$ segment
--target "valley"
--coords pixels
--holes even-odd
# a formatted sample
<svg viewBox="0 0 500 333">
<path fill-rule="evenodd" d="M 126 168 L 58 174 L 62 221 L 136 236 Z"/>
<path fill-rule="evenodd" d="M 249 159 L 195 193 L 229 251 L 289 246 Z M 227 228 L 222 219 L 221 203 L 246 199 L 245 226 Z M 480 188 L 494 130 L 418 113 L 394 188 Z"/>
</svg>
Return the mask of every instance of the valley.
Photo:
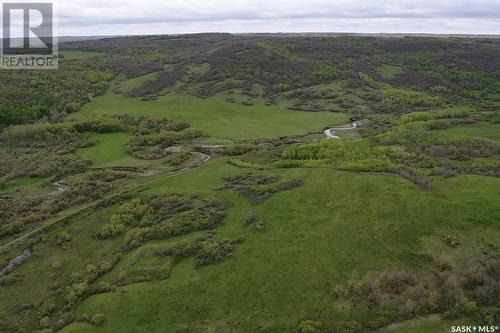
<svg viewBox="0 0 500 333">
<path fill-rule="evenodd" d="M 61 69 L 51 76 L 43 71 L 0 72 L 0 125 L 0 332 L 78 333 L 113 332 L 285 333 L 441 332 L 458 323 L 492 324 L 500 318 L 500 178 L 500 45 L 498 39 L 411 36 L 396 38 L 365 36 L 199 34 L 195 35 L 118 37 L 62 43 Z"/>
</svg>

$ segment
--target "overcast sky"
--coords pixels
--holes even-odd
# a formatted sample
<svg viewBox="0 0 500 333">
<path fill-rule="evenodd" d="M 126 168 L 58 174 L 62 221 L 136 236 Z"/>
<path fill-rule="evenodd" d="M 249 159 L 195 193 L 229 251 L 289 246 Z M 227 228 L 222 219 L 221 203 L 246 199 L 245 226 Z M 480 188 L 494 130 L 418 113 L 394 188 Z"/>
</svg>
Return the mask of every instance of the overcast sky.
<svg viewBox="0 0 500 333">
<path fill-rule="evenodd" d="M 169 34 L 174 33 L 213 32 L 338 32 L 435 33 L 443 33 L 500 34 L 500 0 L 381 0 L 373 1 L 351 0 L 163 0 L 55 0 L 57 11 L 59 35 Z"/>
</svg>

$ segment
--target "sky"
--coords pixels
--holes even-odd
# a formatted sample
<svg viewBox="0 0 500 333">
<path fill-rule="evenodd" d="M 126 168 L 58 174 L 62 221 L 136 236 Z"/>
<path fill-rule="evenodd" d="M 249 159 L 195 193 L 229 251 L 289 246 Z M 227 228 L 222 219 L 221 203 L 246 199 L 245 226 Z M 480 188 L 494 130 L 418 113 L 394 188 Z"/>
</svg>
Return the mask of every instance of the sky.
<svg viewBox="0 0 500 333">
<path fill-rule="evenodd" d="M 375 1 L 353 0 L 169 0 L 54 0 L 57 14 L 58 35 L 65 36 L 161 34 L 209 32 L 344 32 L 367 33 L 416 33 L 459 34 L 500 34 L 500 0 L 379 0 Z"/>
</svg>

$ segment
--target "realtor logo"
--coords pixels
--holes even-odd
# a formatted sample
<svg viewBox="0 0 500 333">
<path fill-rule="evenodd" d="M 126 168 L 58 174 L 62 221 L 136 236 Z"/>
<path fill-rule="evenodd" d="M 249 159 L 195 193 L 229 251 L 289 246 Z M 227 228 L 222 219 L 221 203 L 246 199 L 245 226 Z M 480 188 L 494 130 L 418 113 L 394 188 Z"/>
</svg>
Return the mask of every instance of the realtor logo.
<svg viewBox="0 0 500 333">
<path fill-rule="evenodd" d="M 1 57 L 0 67 L 6 69 L 58 69 L 57 45 L 57 41 L 54 35 L 54 16 L 53 3 L 3 3 L 1 7 L 2 27 Z"/>
</svg>

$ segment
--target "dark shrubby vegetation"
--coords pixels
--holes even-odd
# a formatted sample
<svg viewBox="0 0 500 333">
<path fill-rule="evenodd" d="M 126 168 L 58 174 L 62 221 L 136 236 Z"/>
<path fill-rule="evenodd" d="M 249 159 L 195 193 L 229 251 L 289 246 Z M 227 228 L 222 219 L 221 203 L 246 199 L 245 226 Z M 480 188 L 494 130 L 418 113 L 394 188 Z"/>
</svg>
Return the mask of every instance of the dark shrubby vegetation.
<svg viewBox="0 0 500 333">
<path fill-rule="evenodd" d="M 111 271 L 121 258 L 121 254 L 117 254 L 113 261 L 103 261 L 96 264 L 87 264 L 83 270 L 74 272 L 71 276 L 71 286 L 67 288 L 68 292 L 64 296 L 64 304 L 62 308 L 56 312 L 55 305 L 47 315 L 53 314 L 59 320 L 51 322 L 50 327 L 55 330 L 59 330 L 71 323 L 76 319 L 74 313 L 75 308 L 87 297 L 93 294 L 104 292 L 110 292 L 114 290 L 114 286 L 104 283 L 95 284 L 96 281 L 105 274 Z M 105 321 L 105 317 L 101 314 L 96 314 L 92 316 L 83 315 L 80 320 L 89 322 L 96 326 L 100 326 Z"/>
<path fill-rule="evenodd" d="M 243 226 L 247 227 L 251 225 L 255 225 L 256 230 L 260 231 L 264 229 L 266 221 L 259 217 L 258 217 L 255 211 L 253 211 L 244 217 L 244 218 L 242 222 Z"/>
<path fill-rule="evenodd" d="M 81 137 L 75 127 L 70 124 L 54 124 L 44 123 L 46 124 L 26 125 L 13 126 L 3 131 L 0 140 L 10 147 L 13 148 L 42 148 L 54 150 L 55 149 L 64 149 L 67 151 L 79 147 L 88 146 L 88 142 L 85 142 L 82 136 Z"/>
<path fill-rule="evenodd" d="M 43 123 L 45 124 L 23 125 L 10 127 L 2 132 L 0 136 L 0 143 L 6 146 L 7 150 L 0 158 L 0 173 L 3 177 L 0 179 L 0 183 L 24 176 L 39 177 L 45 177 L 53 175 L 62 175 L 85 169 L 90 163 L 81 157 L 71 154 L 76 148 L 87 147 L 93 144 L 86 136 L 81 134 L 70 124 L 55 124 Z"/>
<path fill-rule="evenodd" d="M 458 269 L 449 257 L 440 257 L 433 262 L 435 270 L 424 276 L 420 276 L 407 271 L 397 270 L 386 270 L 378 272 L 370 272 L 362 278 L 353 278 L 345 285 L 337 286 L 334 291 L 339 297 L 338 302 L 349 305 L 350 311 L 361 309 L 370 313 L 361 321 L 311 320 L 302 320 L 297 327 L 297 332 L 304 333 L 359 332 L 372 331 L 396 323 L 431 314 L 443 314 L 445 318 L 453 320 L 464 318 L 473 318 L 476 323 L 482 323 L 492 325 L 492 319 L 498 316 L 500 286 L 496 278 L 498 263 L 498 258 L 488 257 L 482 262 L 465 269 Z"/>
<path fill-rule="evenodd" d="M 220 224 L 225 217 L 226 213 L 227 205 L 223 200 L 213 199 L 204 204 L 201 208 L 176 215 L 157 224 L 149 227 L 139 228 L 132 229 L 126 233 L 123 244 L 125 248 L 135 248 L 148 241 L 159 239 L 166 239 L 177 235 L 181 235 L 192 231 L 211 230 Z"/>
<path fill-rule="evenodd" d="M 34 197 L 23 201 L 10 198 L 0 198 L 0 207 L 3 208 L 0 217 L 0 239 L 16 234 L 37 226 L 56 214 L 70 207 L 99 199 L 115 187 L 110 181 L 89 180 L 65 188 L 63 192 L 55 192 L 51 195 Z"/>
<path fill-rule="evenodd" d="M 279 182 L 281 177 L 277 174 L 271 175 L 246 174 L 242 175 L 239 175 L 226 178 L 226 188 L 231 188 L 236 190 L 248 199 L 253 203 L 258 204 L 263 202 L 270 198 L 273 194 L 297 188 L 303 186 L 303 181 L 299 179 L 294 179 L 283 182 Z"/>
<path fill-rule="evenodd" d="M 177 82 L 179 80 L 183 78 L 185 74 L 185 70 L 182 65 L 171 71 L 163 71 L 159 72 L 157 76 L 154 80 L 147 82 L 142 86 L 131 91 L 126 93 L 127 96 L 132 97 L 136 97 L 154 95 L 160 93 L 164 89 L 173 87 Z"/>
<path fill-rule="evenodd" d="M 117 213 L 112 216 L 110 223 L 106 225 L 96 233 L 96 237 L 102 239 L 112 238 L 125 233 L 123 243 L 125 248 L 129 249 L 135 248 L 148 241 L 158 239 L 166 239 L 176 235 L 184 234 L 193 231 L 206 230 L 210 230 L 217 226 L 224 218 L 227 207 L 227 203 L 219 199 L 197 199 L 199 207 L 198 208 L 194 205 L 196 198 L 187 198 L 179 196 L 174 196 L 170 197 L 158 197 L 151 199 L 148 203 L 135 199 L 122 205 L 119 209 Z"/>
<path fill-rule="evenodd" d="M 198 239 L 193 244 L 188 244 L 182 243 L 159 250 L 158 254 L 162 256 L 168 256 L 172 257 L 177 261 L 181 260 L 188 257 L 195 257 L 195 266 L 198 267 L 216 264 L 226 260 L 230 257 L 234 247 L 234 245 L 243 241 L 244 240 L 240 237 L 234 240 L 227 240 L 219 241 L 215 239 L 215 234 L 213 231 Z"/>
<path fill-rule="evenodd" d="M 256 146 L 249 144 L 236 144 L 232 145 L 228 145 L 216 150 L 216 152 L 221 154 L 223 155 L 232 156 L 236 156 L 243 155 L 249 152 L 256 150 L 257 148 Z"/>
<path fill-rule="evenodd" d="M 124 171 L 103 170 L 99 170 L 94 172 L 84 174 L 79 178 L 77 182 L 72 181 L 69 185 L 52 179 L 52 182 L 43 186 L 53 188 L 53 192 L 30 197 L 20 200 L 15 197 L 11 197 L 7 196 L 0 198 L 0 239 L 34 228 L 41 224 L 48 219 L 70 207 L 101 199 L 107 194 L 116 188 L 116 182 L 135 177 L 137 173 Z"/>
<path fill-rule="evenodd" d="M 55 152 L 40 150 L 30 150 L 24 151 L 17 150 L 15 155 L 5 154 L 0 157 L 0 173 L 2 176 L 0 179 L 0 185 L 10 180 L 25 176 L 32 177 L 40 177 L 61 176 L 79 172 L 86 169 L 90 165 L 90 161 L 82 157 L 69 154 L 60 155 L 59 153 Z"/>
<path fill-rule="evenodd" d="M 98 327 L 103 325 L 106 320 L 106 316 L 104 314 L 100 313 L 96 313 L 94 314 L 83 314 L 79 319 L 78 321 L 86 322 L 93 325 L 94 326 Z"/>
<path fill-rule="evenodd" d="M 106 118 L 103 117 L 99 118 L 92 118 L 73 123 L 73 127 L 80 133 L 86 132 L 107 133 L 112 133 L 125 131 L 125 127 L 121 119 L 113 118 Z"/>
<path fill-rule="evenodd" d="M 61 123 L 41 123 L 26 125 L 10 126 L 0 133 L 0 146 L 4 146 L 8 149 L 0 158 L 0 184 L 22 176 L 39 177 L 60 176 L 82 171 L 89 167 L 90 161 L 72 153 L 78 148 L 88 147 L 96 144 L 88 138 L 88 133 L 105 133 L 128 132 L 133 134 L 129 147 L 130 155 L 143 159 L 158 159 L 168 155 L 164 148 L 176 143 L 189 142 L 202 136 L 201 132 L 189 128 L 189 123 L 181 120 L 136 118 L 125 116 L 105 117 L 90 118 L 86 120 Z M 154 146 L 154 150 L 147 147 Z"/>
<path fill-rule="evenodd" d="M 0 125 L 20 124 L 33 121 L 43 117 L 54 117 L 62 113 L 72 113 L 78 111 L 81 105 L 89 102 L 96 96 L 104 94 L 112 77 L 110 73 L 98 71 L 87 67 L 83 62 L 63 62 L 60 70 L 48 72 L 44 71 L 0 71 L 0 97 L 2 101 L 0 108 Z"/>
<path fill-rule="evenodd" d="M 366 306 L 375 313 L 376 320 L 368 323 L 366 328 L 374 329 L 385 326 L 391 323 L 410 319 L 419 316 L 437 313 L 441 313 L 450 318 L 455 319 L 465 317 L 473 317 L 478 315 L 482 319 L 489 314 L 481 310 L 480 306 L 496 307 L 498 312 L 500 293 L 500 285 L 495 277 L 499 266 L 497 257 L 489 257 L 483 261 L 465 269 L 457 268 L 451 259 L 447 257 L 441 257 L 433 261 L 437 271 L 427 276 L 418 276 L 405 271 L 384 271 L 380 273 L 370 274 L 361 279 L 353 279 L 346 286 L 342 287 L 341 295 L 357 306 Z"/>
<path fill-rule="evenodd" d="M 128 144 L 128 152 L 133 156 L 139 159 L 150 160 L 158 160 L 171 154 L 166 148 L 170 147 L 176 144 L 190 143 L 203 136 L 202 132 L 198 130 L 188 128 L 189 124 L 182 122 L 176 122 L 174 121 L 155 128 L 158 132 L 146 131 L 136 133 L 130 140 Z M 172 162 L 175 164 L 181 164 L 187 156 L 181 154 Z"/>
</svg>

